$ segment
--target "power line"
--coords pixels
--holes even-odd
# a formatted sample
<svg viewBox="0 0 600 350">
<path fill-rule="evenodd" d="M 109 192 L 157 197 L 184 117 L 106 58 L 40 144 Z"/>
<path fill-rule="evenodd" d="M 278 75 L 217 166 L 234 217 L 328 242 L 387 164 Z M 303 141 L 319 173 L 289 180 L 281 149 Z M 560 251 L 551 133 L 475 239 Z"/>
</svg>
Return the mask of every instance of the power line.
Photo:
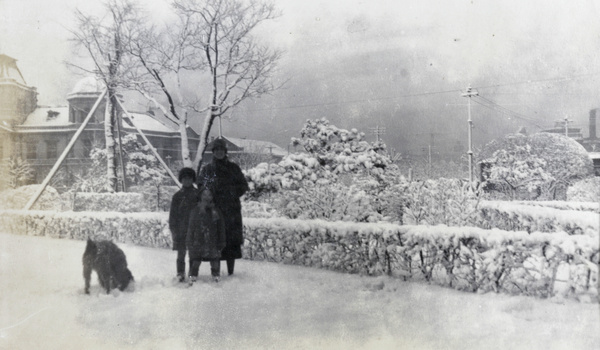
<svg viewBox="0 0 600 350">
<path fill-rule="evenodd" d="M 288 106 L 282 107 L 257 109 L 247 110 L 247 112 L 263 111 L 272 110 L 278 110 L 291 109 L 302 108 L 319 107 L 337 105 L 358 103 L 375 101 L 390 100 L 412 97 L 416 97 L 434 95 L 440 94 L 460 92 L 460 89 L 453 90 L 447 90 L 431 92 L 427 92 L 387 97 L 373 98 L 366 99 L 348 100 L 343 101 L 322 103 L 310 104 Z"/>
<path fill-rule="evenodd" d="M 478 98 L 473 100 L 473 102 L 488 108 L 494 111 L 504 115 L 510 118 L 514 118 L 526 121 L 535 126 L 541 129 L 545 128 L 538 124 L 539 120 L 527 117 L 517 112 L 511 110 L 498 104 L 493 101 L 480 96 Z"/>
</svg>

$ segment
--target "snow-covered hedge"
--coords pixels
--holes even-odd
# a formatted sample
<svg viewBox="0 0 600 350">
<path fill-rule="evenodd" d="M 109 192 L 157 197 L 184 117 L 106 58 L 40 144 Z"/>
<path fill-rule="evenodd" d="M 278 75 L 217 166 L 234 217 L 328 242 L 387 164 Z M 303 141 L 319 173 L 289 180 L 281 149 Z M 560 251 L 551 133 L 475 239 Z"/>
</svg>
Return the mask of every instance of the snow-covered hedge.
<svg viewBox="0 0 600 350">
<path fill-rule="evenodd" d="M 564 232 L 547 233 L 518 231 L 488 230 L 472 227 L 422 226 L 403 226 L 386 223 L 366 223 L 332 222 L 320 220 L 305 220 L 245 218 L 244 223 L 245 235 L 244 256 L 250 259 L 274 261 L 330 269 L 343 272 L 376 275 L 386 274 L 409 280 L 424 280 L 441 285 L 474 292 L 486 292 L 491 291 L 547 297 L 559 294 L 585 299 L 598 300 L 599 236 L 571 235 Z M 171 237 L 168 227 L 168 213 L 61 212 L 0 210 L 0 230 L 11 233 L 74 239 L 100 238 L 154 247 L 171 248 Z"/>
<path fill-rule="evenodd" d="M 597 203 L 600 199 L 600 177 L 594 176 L 581 180 L 577 182 L 567 189 L 567 199 L 570 201 L 584 201 L 595 202 Z"/>
<path fill-rule="evenodd" d="M 588 202 L 566 201 L 516 201 L 515 204 L 546 207 L 564 210 L 589 211 L 593 212 L 600 213 L 600 207 L 598 202 Z"/>
<path fill-rule="evenodd" d="M 140 193 L 143 194 L 146 205 L 147 210 L 154 211 L 169 211 L 170 209 L 171 200 L 174 194 L 179 190 L 179 186 L 173 186 L 162 185 L 158 186 L 132 186 L 127 190 L 130 192 Z"/>
<path fill-rule="evenodd" d="M 41 185 L 27 185 L 12 189 L 8 189 L 0 192 L 0 209 L 23 209 L 28 202 L 35 194 L 39 189 Z M 38 210 L 63 210 L 63 207 L 68 204 L 65 203 L 56 189 L 48 185 L 45 190 L 33 206 L 33 209 Z"/>
<path fill-rule="evenodd" d="M 481 220 L 478 225 L 483 228 L 497 228 L 510 231 L 545 232 L 555 232 L 564 231 L 572 235 L 579 235 L 598 236 L 599 228 L 599 221 L 598 214 L 593 212 L 576 210 L 563 210 L 547 207 L 519 204 L 516 202 L 492 201 L 482 201 L 479 205 L 479 209 L 481 213 Z"/>
<path fill-rule="evenodd" d="M 77 192 L 73 194 L 73 210 L 78 212 L 82 211 L 115 212 L 121 212 L 123 213 L 148 211 L 148 207 L 152 205 L 144 200 L 144 196 L 140 193 L 120 192 L 112 193 Z"/>
<path fill-rule="evenodd" d="M 165 248 L 171 248 L 171 234 L 168 227 L 168 213 L 145 212 L 141 213 L 95 212 L 66 212 L 44 211 L 2 210 L 0 214 L 0 231 L 9 233 L 83 240 L 88 238 L 97 239 L 107 239 L 119 242 L 125 242 L 143 246 Z"/>
<path fill-rule="evenodd" d="M 246 236 L 245 255 L 250 258 L 325 268 L 352 273 L 360 273 L 372 275 L 387 274 L 408 279 L 423 279 L 433 283 L 476 292 L 494 291 L 548 297 L 560 292 L 580 297 L 585 296 L 597 299 L 598 264 L 599 258 L 598 237 L 572 236 L 565 233 L 542 233 L 510 232 L 497 229 L 487 230 L 471 227 L 423 226 L 403 226 L 388 224 L 333 222 L 318 220 L 258 219 L 247 218 L 245 222 Z"/>
</svg>

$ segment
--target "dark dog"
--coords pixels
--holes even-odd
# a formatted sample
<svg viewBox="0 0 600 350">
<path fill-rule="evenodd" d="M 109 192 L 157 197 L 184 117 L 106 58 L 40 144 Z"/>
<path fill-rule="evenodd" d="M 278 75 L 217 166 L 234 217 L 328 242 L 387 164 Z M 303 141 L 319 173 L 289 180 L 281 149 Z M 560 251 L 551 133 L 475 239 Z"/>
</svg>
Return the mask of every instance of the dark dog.
<svg viewBox="0 0 600 350">
<path fill-rule="evenodd" d="M 83 257 L 83 274 L 85 281 L 85 293 L 89 295 L 90 282 L 92 270 L 96 270 L 100 285 L 109 294 L 111 289 L 118 288 L 122 291 L 126 289 L 130 282 L 134 280 L 133 276 L 128 268 L 125 254 L 119 247 L 112 242 L 104 240 L 100 241 L 94 241 L 88 239 L 86 248 Z"/>
</svg>

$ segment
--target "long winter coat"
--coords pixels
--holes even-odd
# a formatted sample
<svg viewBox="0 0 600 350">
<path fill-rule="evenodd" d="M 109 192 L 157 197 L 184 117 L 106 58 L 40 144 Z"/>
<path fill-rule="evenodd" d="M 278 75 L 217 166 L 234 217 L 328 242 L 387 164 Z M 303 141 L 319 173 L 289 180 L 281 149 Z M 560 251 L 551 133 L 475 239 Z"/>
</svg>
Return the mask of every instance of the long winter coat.
<svg viewBox="0 0 600 350">
<path fill-rule="evenodd" d="M 240 198 L 248 189 L 248 184 L 243 173 L 238 165 L 230 161 L 226 158 L 220 160 L 213 158 L 212 162 L 204 166 L 200 171 L 198 177 L 198 187 L 204 186 L 212 191 L 215 204 L 222 214 L 224 218 L 227 244 L 222 253 L 222 260 L 242 258 L 241 247 L 244 241 Z"/>
<path fill-rule="evenodd" d="M 212 260 L 221 258 L 221 251 L 226 245 L 225 227 L 224 222 L 216 207 L 206 206 L 200 203 L 191 212 L 186 242 L 190 259 Z"/>
<path fill-rule="evenodd" d="M 186 249 L 186 237 L 188 228 L 190 213 L 196 206 L 200 199 L 200 191 L 193 187 L 186 188 L 182 187 L 179 191 L 174 194 L 171 203 L 169 219 L 169 227 L 172 234 L 173 250 L 177 250 Z"/>
</svg>

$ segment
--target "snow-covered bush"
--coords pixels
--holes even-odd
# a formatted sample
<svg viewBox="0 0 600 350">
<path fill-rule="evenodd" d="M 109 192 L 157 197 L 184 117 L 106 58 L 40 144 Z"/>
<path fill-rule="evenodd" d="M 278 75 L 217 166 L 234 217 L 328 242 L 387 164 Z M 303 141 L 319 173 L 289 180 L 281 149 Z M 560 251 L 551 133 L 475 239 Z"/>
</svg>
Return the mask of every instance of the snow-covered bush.
<svg viewBox="0 0 600 350">
<path fill-rule="evenodd" d="M 260 202 L 248 200 L 244 200 L 242 203 L 242 218 L 272 218 L 281 217 L 281 214 L 276 211 L 272 206 L 267 203 Z"/>
<path fill-rule="evenodd" d="M 326 119 L 314 120 L 308 120 L 301 132 L 301 138 L 293 138 L 293 144 L 302 147 L 306 153 L 289 154 L 276 164 L 263 163 L 245 172 L 250 188 L 247 197 L 252 200 L 267 200 L 281 214 L 291 218 L 321 218 L 331 220 L 366 221 L 382 220 L 382 206 L 378 203 L 383 190 L 390 184 L 389 175 L 397 171 L 385 149 L 385 145 L 381 142 L 369 143 L 363 140 L 364 134 L 354 129 L 349 131 L 332 126 Z"/>
<path fill-rule="evenodd" d="M 140 144 L 135 134 L 128 134 L 123 137 L 122 142 L 124 163 L 125 163 L 127 186 L 146 185 L 160 185 L 168 179 L 166 171 L 161 166 L 156 158 L 150 151 L 149 146 Z M 110 192 L 110 185 L 106 175 L 106 149 L 95 147 L 90 152 L 90 158 L 92 161 L 91 167 L 81 174 L 74 174 L 76 180 L 72 188 L 73 191 L 80 192 Z"/>
<path fill-rule="evenodd" d="M 449 179 L 441 178 L 436 180 L 416 181 L 410 182 L 405 188 L 403 196 L 405 208 L 403 212 L 404 216 L 403 222 L 409 224 L 422 224 L 433 225 L 442 224 L 450 226 L 476 226 L 479 215 L 478 207 L 480 198 L 479 194 L 480 190 L 473 191 L 469 189 L 468 184 L 456 179 Z"/>
<path fill-rule="evenodd" d="M 492 141 L 484 148 L 479 156 L 483 167 L 483 177 L 489 181 L 489 188 L 508 195 L 508 199 L 538 199 L 545 200 L 566 198 L 566 189 L 576 181 L 592 174 L 593 166 L 586 150 L 577 142 L 562 135 L 547 133 L 539 133 L 531 135 L 515 134 L 507 135 L 504 139 Z"/>
<path fill-rule="evenodd" d="M 15 188 L 16 189 L 10 189 L 0 192 L 0 209 L 23 209 L 28 202 L 35 194 L 39 189 L 41 185 L 28 185 Z M 37 210 L 63 210 L 69 203 L 65 203 L 55 188 L 47 186 L 39 198 L 33 206 L 32 209 Z"/>
<path fill-rule="evenodd" d="M 13 157 L 15 156 L 9 158 L 7 172 L 8 170 L 8 187 L 13 189 L 26 184 L 34 178 L 34 171 L 30 164 L 25 160 L 20 157 Z"/>
<path fill-rule="evenodd" d="M 585 179 L 578 181 L 568 188 L 567 193 L 567 198 L 569 201 L 588 202 L 600 202 L 600 177 L 590 177 Z"/>
<path fill-rule="evenodd" d="M 279 212 L 288 218 L 309 219 L 322 219 L 332 221 L 375 222 L 383 220 L 382 215 L 378 213 L 374 207 L 373 198 L 364 190 L 359 186 L 353 184 L 347 187 L 343 184 L 336 182 L 327 185 L 317 184 L 312 185 L 308 184 L 294 191 L 286 190 L 281 191 L 277 199 L 277 207 Z"/>
</svg>

